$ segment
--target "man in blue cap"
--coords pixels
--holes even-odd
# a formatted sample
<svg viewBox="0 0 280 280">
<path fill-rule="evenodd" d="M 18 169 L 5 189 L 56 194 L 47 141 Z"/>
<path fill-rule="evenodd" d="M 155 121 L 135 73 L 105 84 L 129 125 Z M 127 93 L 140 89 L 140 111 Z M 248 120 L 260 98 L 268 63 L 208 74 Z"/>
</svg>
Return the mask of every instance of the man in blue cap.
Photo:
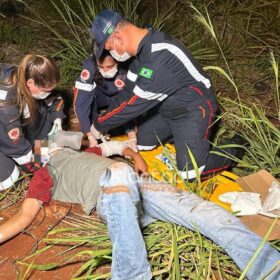
<svg viewBox="0 0 280 280">
<path fill-rule="evenodd" d="M 190 149 L 195 158 L 201 178 L 208 177 L 219 171 L 230 168 L 234 163 L 231 159 L 210 153 L 210 145 L 209 138 L 211 134 L 211 125 L 213 124 L 218 105 L 213 90 L 210 79 L 183 45 L 163 32 L 140 28 L 125 20 L 116 12 L 109 10 L 104 10 L 96 16 L 92 26 L 92 32 L 97 45 L 95 53 L 98 59 L 104 49 L 109 50 L 112 56 L 119 61 L 124 61 L 133 56 L 134 60 L 130 65 L 127 75 L 126 85 L 115 101 L 103 115 L 99 117 L 92 127 L 92 132 L 98 136 L 98 132 L 104 133 L 113 128 L 121 125 L 132 119 L 140 116 L 146 112 L 145 116 L 140 118 L 137 136 L 138 148 L 144 150 L 151 150 L 159 144 L 158 139 L 163 142 L 173 137 L 176 150 L 176 156 L 177 166 L 184 179 L 193 180 L 197 175 L 186 147 Z M 239 158 L 243 155 L 244 150 L 237 148 L 227 148 L 227 153 Z"/>
<path fill-rule="evenodd" d="M 124 61 L 132 56 L 136 57 L 128 69 L 126 85 L 122 92 L 116 97 L 114 105 L 92 125 L 91 130 L 97 139 L 103 133 L 147 112 L 143 121 L 138 128 L 138 144 L 151 148 L 158 144 L 158 138 L 162 141 L 173 135 L 175 143 L 178 168 L 188 180 L 197 177 L 186 149 L 186 145 L 190 148 L 195 157 L 202 177 L 232 165 L 232 161 L 223 157 L 210 155 L 209 130 L 217 109 L 217 104 L 210 80 L 183 45 L 161 32 L 140 28 L 125 20 L 116 12 L 107 9 L 98 14 L 93 23 L 92 30 L 97 46 L 95 52 L 97 59 L 101 55 L 104 49 L 109 50 L 112 56 L 119 61 Z M 190 198 L 193 194 L 186 192 L 181 196 L 176 189 L 166 188 L 161 183 L 153 188 L 140 184 L 142 207 L 153 217 L 183 225 L 193 230 L 197 229 L 203 234 L 222 246 L 243 271 L 258 246 L 260 239 L 246 228 L 238 219 L 216 205 L 198 198 Z M 125 222 L 132 212 L 134 217 L 130 222 L 136 227 L 141 214 L 131 210 L 123 203 L 123 217 L 120 212 L 115 218 L 107 220 L 110 236 L 113 243 L 113 254 L 112 279 L 152 279 L 147 262 L 143 261 L 143 248 L 139 251 L 138 241 L 142 242 L 141 238 L 135 238 L 136 234 L 129 230 L 125 236 L 121 233 L 125 228 L 115 223 L 117 219 Z M 280 258 L 278 254 L 271 262 L 267 258 L 275 253 L 262 251 L 257 260 L 249 270 L 247 274 L 248 279 L 261 279 L 273 262 Z M 279 268 L 270 279 L 279 279 Z M 116 203 L 108 208 L 108 213 L 117 209 Z M 240 151 L 236 149 L 228 149 L 232 154 L 237 155 Z M 135 203 L 132 192 L 129 199 Z M 131 246 L 133 238 L 136 245 Z"/>
</svg>

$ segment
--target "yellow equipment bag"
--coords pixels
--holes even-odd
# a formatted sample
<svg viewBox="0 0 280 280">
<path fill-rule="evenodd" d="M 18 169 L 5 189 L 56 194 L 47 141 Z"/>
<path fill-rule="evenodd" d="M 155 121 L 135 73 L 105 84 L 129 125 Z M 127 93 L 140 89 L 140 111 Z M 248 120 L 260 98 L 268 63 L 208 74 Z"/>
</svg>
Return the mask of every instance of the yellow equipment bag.
<svg viewBox="0 0 280 280">
<path fill-rule="evenodd" d="M 195 192 L 206 199 L 211 201 L 223 207 L 229 211 L 231 211 L 230 205 L 222 202 L 218 199 L 220 195 L 227 192 L 238 191 L 242 191 L 241 187 L 235 181 L 238 177 L 238 176 L 228 171 L 224 171 L 209 179 L 202 182 L 197 181 L 193 183 L 187 183 L 183 180 L 179 176 L 176 171 L 175 149 L 174 146 L 175 145 L 168 144 L 158 147 L 150 151 L 140 151 L 141 155 L 147 163 L 149 172 L 152 177 L 158 180 L 168 182 L 173 185 L 183 190 L 192 190 L 196 189 Z M 114 138 L 114 140 L 124 141 L 127 140 L 127 136 L 119 136 Z"/>
</svg>

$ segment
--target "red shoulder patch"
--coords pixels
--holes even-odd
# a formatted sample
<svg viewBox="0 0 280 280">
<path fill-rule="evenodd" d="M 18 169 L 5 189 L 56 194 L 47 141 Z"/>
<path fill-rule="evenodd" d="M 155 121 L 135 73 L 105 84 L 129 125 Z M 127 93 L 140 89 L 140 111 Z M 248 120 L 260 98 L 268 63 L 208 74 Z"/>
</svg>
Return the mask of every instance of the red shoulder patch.
<svg viewBox="0 0 280 280">
<path fill-rule="evenodd" d="M 116 79 L 114 83 L 117 88 L 120 89 L 124 87 L 125 85 L 124 81 L 120 79 Z"/>
<path fill-rule="evenodd" d="M 83 69 L 80 75 L 80 78 L 85 81 L 89 79 L 90 75 L 90 73 L 87 69 Z"/>
<path fill-rule="evenodd" d="M 15 128 L 11 129 L 8 133 L 9 138 L 13 141 L 13 143 L 17 144 L 19 140 L 20 134 L 19 128 Z"/>
</svg>

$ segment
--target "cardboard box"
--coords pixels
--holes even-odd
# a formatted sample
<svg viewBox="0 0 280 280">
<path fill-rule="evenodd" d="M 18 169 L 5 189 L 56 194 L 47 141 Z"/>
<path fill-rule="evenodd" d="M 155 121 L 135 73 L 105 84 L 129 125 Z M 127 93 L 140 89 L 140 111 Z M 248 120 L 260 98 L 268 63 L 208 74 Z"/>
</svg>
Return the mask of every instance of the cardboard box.
<svg viewBox="0 0 280 280">
<path fill-rule="evenodd" d="M 264 170 L 260 170 L 259 172 L 243 177 L 236 179 L 237 183 L 242 187 L 243 191 L 250 192 L 255 192 L 260 194 L 262 202 L 263 202 L 273 181 L 277 181 L 268 171 Z M 264 237 L 267 232 L 272 224 L 275 218 L 271 218 L 261 215 L 251 215 L 249 216 L 245 216 L 241 217 L 242 222 L 248 226 L 248 228 L 262 237 Z M 271 240 L 280 239 L 280 220 L 278 220 L 273 230 L 268 239 Z"/>
</svg>

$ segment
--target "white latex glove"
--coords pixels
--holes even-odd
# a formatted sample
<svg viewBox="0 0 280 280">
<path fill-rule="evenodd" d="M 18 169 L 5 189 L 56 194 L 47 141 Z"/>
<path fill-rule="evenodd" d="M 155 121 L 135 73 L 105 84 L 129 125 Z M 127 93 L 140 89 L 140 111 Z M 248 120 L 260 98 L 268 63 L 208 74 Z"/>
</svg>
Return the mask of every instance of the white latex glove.
<svg viewBox="0 0 280 280">
<path fill-rule="evenodd" d="M 138 152 L 137 140 L 134 136 L 133 138 L 129 138 L 128 141 L 128 147 L 132 149 L 134 152 Z"/>
<path fill-rule="evenodd" d="M 55 118 L 52 129 L 48 135 L 52 135 L 56 133 L 58 131 L 62 130 L 62 120 L 58 118 L 56 120 Z"/>
<path fill-rule="evenodd" d="M 92 124 L 90 128 L 90 131 L 94 138 L 96 139 L 100 139 L 101 137 L 101 133 L 99 131 L 98 132 L 94 126 L 94 124 Z"/>
<path fill-rule="evenodd" d="M 89 141 L 89 147 L 93 147 L 97 146 L 98 142 L 97 141 L 92 134 L 88 134 L 87 137 Z"/>
<path fill-rule="evenodd" d="M 124 141 L 107 141 L 103 139 L 103 143 L 99 144 L 98 146 L 100 147 L 102 151 L 102 155 L 106 157 L 114 155 L 122 155 L 123 150 L 126 148 L 127 148 L 127 143 Z"/>
</svg>

